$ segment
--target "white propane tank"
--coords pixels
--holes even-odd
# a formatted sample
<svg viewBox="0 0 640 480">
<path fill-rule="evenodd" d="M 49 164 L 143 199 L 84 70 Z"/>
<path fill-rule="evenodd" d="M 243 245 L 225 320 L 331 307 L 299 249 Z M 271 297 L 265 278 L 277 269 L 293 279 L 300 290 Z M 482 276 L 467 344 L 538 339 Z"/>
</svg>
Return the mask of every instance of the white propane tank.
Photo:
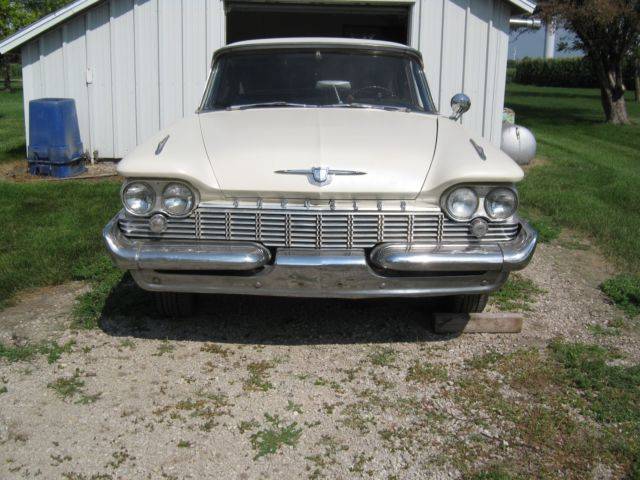
<svg viewBox="0 0 640 480">
<path fill-rule="evenodd" d="M 518 125 L 511 124 L 504 122 L 502 130 L 502 143 L 501 148 L 506 153 L 515 161 L 521 165 L 527 165 L 535 157 L 537 149 L 537 143 L 535 137 L 529 129 Z"/>
</svg>

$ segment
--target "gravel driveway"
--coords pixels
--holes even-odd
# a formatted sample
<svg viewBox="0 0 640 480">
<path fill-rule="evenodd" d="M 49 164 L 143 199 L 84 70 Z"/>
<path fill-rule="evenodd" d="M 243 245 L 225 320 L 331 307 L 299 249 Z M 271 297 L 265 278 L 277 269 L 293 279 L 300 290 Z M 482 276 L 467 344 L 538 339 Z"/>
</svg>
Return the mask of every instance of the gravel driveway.
<svg viewBox="0 0 640 480">
<path fill-rule="evenodd" d="M 574 341 L 614 343 L 633 362 L 639 359 L 637 335 L 596 339 L 586 325 L 603 325 L 621 314 L 604 300 L 596 286 L 614 271 L 593 249 L 579 250 L 544 244 L 524 275 L 546 291 L 527 315 L 522 335 L 437 336 L 431 333 L 429 305 L 419 300 L 367 301 L 301 300 L 227 296 L 206 298 L 195 317 L 180 322 L 144 317 L 104 319 L 99 330 L 72 332 L 66 328 L 74 294 L 84 286 L 75 283 L 27 294 L 21 303 L 0 313 L 0 340 L 7 345 L 55 339 L 61 352 L 36 355 L 29 360 L 10 363 L 0 359 L 0 424 L 0 478 L 136 479 L 149 478 L 277 478 L 459 478 L 475 466 L 528 453 L 488 411 L 469 402 L 467 385 L 475 376 L 469 362 L 486 354 L 543 349 L 555 336 Z M 609 468 L 597 464 L 592 473 L 596 478 L 613 474 Z M 500 395 L 510 398 L 503 385 Z"/>
</svg>

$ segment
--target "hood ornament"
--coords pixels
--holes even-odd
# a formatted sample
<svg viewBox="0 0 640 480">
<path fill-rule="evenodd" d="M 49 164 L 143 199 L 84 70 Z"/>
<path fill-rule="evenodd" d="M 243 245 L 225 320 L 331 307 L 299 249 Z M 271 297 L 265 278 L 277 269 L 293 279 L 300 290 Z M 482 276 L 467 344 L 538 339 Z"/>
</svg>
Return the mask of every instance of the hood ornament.
<svg viewBox="0 0 640 480">
<path fill-rule="evenodd" d="M 311 184 L 319 186 L 324 186 L 330 184 L 334 175 L 345 176 L 354 176 L 365 175 L 367 172 L 347 170 L 335 170 L 328 167 L 313 167 L 310 169 L 299 169 L 277 170 L 273 173 L 279 174 L 296 175 L 306 175 Z"/>
</svg>

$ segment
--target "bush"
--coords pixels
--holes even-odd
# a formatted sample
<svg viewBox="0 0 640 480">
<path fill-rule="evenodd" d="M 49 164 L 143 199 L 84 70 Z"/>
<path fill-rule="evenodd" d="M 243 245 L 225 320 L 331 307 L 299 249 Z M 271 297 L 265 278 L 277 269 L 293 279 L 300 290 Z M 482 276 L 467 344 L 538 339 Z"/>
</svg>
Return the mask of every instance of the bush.
<svg viewBox="0 0 640 480">
<path fill-rule="evenodd" d="M 565 59 L 523 59 L 510 65 L 516 70 L 512 80 L 516 83 L 542 86 L 575 88 L 593 88 L 599 86 L 596 76 L 589 61 L 585 58 L 567 58 Z M 624 67 L 625 86 L 629 89 L 634 89 L 633 72 L 633 62 L 627 62 Z"/>
</svg>

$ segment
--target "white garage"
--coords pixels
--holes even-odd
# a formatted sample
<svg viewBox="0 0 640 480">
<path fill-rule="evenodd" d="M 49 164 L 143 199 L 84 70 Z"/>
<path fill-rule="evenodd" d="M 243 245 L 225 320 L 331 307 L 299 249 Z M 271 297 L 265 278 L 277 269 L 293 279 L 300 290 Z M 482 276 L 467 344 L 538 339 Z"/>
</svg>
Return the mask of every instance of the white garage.
<svg viewBox="0 0 640 480">
<path fill-rule="evenodd" d="M 146 0 L 77 0 L 0 42 L 0 55 L 15 49 L 21 50 L 25 109 L 25 125 L 28 133 L 28 101 L 43 97 L 75 98 L 83 144 L 90 154 L 102 158 L 120 158 L 159 129 L 194 111 L 199 103 L 214 50 L 228 43 L 248 39 L 293 36 L 331 36 L 390 40 L 410 45 L 422 51 L 427 76 L 436 106 L 444 113 L 450 112 L 449 100 L 454 93 L 463 92 L 471 97 L 473 105 L 462 123 L 499 145 L 508 49 L 509 19 L 514 14 L 533 11 L 535 4 L 529 0 L 370 0 L 366 2 L 335 0 L 294 1 Z"/>
</svg>

